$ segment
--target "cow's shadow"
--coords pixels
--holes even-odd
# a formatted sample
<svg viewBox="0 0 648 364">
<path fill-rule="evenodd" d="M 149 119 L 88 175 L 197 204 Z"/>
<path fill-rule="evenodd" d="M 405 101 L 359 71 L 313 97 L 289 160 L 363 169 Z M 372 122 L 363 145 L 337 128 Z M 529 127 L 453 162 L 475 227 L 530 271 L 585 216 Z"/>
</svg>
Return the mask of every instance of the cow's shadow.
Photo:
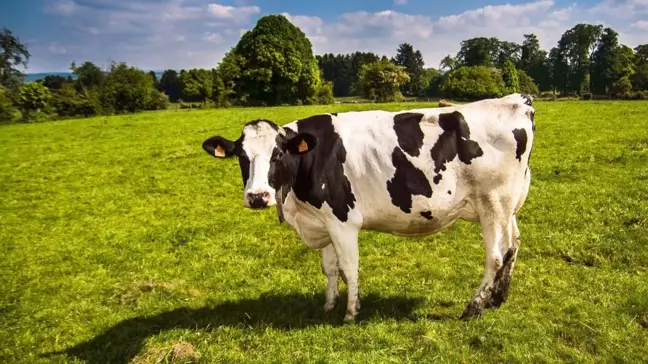
<svg viewBox="0 0 648 364">
<path fill-rule="evenodd" d="M 223 326 L 249 327 L 251 328 L 266 327 L 282 330 L 299 330 L 310 326 L 319 325 L 341 326 L 345 310 L 346 300 L 341 298 L 337 309 L 327 314 L 323 312 L 324 295 L 302 295 L 298 294 L 282 295 L 269 294 L 257 298 L 221 303 L 212 307 L 192 308 L 181 308 L 151 316 L 136 317 L 122 321 L 89 341 L 81 343 L 64 351 L 44 355 L 66 354 L 91 363 L 127 363 L 141 350 L 147 338 L 171 329 L 213 330 Z M 412 311 L 421 300 L 399 296 L 385 297 L 374 294 L 361 297 L 362 308 L 356 322 L 361 325 L 373 318 L 381 317 L 415 321 L 424 317 L 413 315 Z M 451 317 L 434 315 L 426 318 L 438 320 Z"/>
</svg>

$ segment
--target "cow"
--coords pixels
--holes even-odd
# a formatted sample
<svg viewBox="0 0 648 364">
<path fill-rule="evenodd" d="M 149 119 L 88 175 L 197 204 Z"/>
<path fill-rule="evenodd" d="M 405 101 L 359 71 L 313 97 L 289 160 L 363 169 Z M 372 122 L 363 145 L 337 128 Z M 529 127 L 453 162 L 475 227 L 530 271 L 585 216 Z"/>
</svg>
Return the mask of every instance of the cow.
<svg viewBox="0 0 648 364">
<path fill-rule="evenodd" d="M 484 309 L 498 307 L 506 300 L 520 242 L 516 215 L 527 197 L 531 176 L 529 164 L 535 129 L 533 97 L 516 93 L 502 97 L 437 108 L 422 108 L 393 112 L 378 110 L 318 114 L 280 126 L 269 120 L 255 120 L 247 123 L 236 141 L 219 136 L 210 137 L 201 144 L 204 151 L 216 158 L 237 157 L 242 177 L 244 207 L 254 210 L 276 206 L 280 223 L 286 221 L 296 232 L 307 247 L 321 250 L 321 269 L 328 281 L 324 310 L 328 312 L 337 305 L 339 276 L 347 286 L 348 301 L 344 322 L 353 323 L 360 308 L 358 273 L 359 262 L 358 235 L 362 229 L 402 236 L 421 236 L 435 233 L 450 226 L 458 219 L 480 223 L 485 251 L 485 271 L 481 284 L 461 315 L 464 320 L 481 315 Z"/>
</svg>

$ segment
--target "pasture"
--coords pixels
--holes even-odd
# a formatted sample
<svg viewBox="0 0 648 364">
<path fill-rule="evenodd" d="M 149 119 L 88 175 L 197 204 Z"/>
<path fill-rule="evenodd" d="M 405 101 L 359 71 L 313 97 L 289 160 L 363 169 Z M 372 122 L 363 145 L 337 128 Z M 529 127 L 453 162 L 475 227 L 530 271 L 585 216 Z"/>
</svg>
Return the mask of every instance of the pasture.
<svg viewBox="0 0 648 364">
<path fill-rule="evenodd" d="M 275 209 L 254 211 L 242 208 L 242 186 L 237 160 L 218 161 L 201 150 L 202 140 L 217 134 L 236 139 L 244 122 L 265 117 L 281 124 L 319 112 L 383 108 L 398 110 L 423 104 L 349 105 L 162 112 L 0 127 L 0 363 L 30 362 L 148 363 L 161 362 L 528 362 L 640 362 L 648 358 L 648 102 L 536 102 L 536 137 L 531 161 L 532 183 L 528 200 L 518 216 L 522 242 L 508 300 L 501 308 L 486 310 L 482 317 L 465 322 L 458 319 L 483 276 L 484 251 L 478 225 L 462 222 L 439 234 L 421 238 L 402 238 L 365 231 L 360 234 L 360 294 L 363 306 L 356 325 L 343 325 L 346 287 L 342 284 L 340 305 L 331 315 L 323 312 L 326 279 L 320 272 L 320 252 L 306 248 L 288 225 L 278 223 Z"/>
</svg>

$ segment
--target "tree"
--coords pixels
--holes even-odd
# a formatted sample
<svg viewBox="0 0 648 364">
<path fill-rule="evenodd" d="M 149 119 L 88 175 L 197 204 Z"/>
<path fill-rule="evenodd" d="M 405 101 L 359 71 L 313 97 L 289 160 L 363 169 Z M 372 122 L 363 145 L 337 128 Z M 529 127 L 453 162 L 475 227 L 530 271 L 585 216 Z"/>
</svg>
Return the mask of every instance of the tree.
<svg viewBox="0 0 648 364">
<path fill-rule="evenodd" d="M 381 60 L 376 62 L 364 65 L 362 68 L 360 78 L 360 86 L 363 92 L 363 96 L 368 99 L 380 102 L 395 101 L 402 99 L 402 95 L 399 90 L 402 85 L 406 84 L 409 80 L 409 76 L 406 69 L 387 60 Z"/>
<path fill-rule="evenodd" d="M 426 68 L 423 73 L 423 85 L 424 89 L 422 91 L 422 96 L 434 97 L 439 95 L 439 87 L 444 76 L 437 70 L 433 68 Z"/>
<path fill-rule="evenodd" d="M 511 60 L 507 60 L 502 70 L 502 76 L 504 83 L 505 87 L 503 92 L 507 94 L 515 93 L 519 92 L 520 88 L 519 83 L 518 73 L 515 66 Z"/>
<path fill-rule="evenodd" d="M 51 90 L 57 90 L 61 89 L 64 84 L 69 83 L 73 83 L 73 82 L 72 78 L 68 76 L 67 78 L 60 75 L 48 75 L 44 77 L 44 78 L 41 82 L 44 86 Z"/>
<path fill-rule="evenodd" d="M 317 63 L 312 52 L 312 46 L 305 34 L 282 15 L 268 15 L 259 19 L 254 28 L 244 34 L 232 51 L 243 61 L 240 78 L 234 81 L 239 89 L 248 97 L 247 102 L 256 104 L 273 105 L 304 103 L 310 103 L 319 86 L 320 81 Z"/>
<path fill-rule="evenodd" d="M 447 70 L 450 72 L 454 71 L 460 67 L 459 61 L 455 58 L 449 55 L 447 55 L 441 60 L 440 65 L 440 69 L 443 70 Z"/>
<path fill-rule="evenodd" d="M 51 98 L 51 94 L 48 88 L 37 82 L 30 82 L 20 86 L 18 105 L 23 115 L 23 120 L 30 120 L 33 113 L 41 112 L 42 109 L 46 108 Z"/>
<path fill-rule="evenodd" d="M 604 29 L 600 38 L 598 46 L 592 56 L 592 75 L 591 79 L 592 87 L 592 92 L 598 94 L 607 94 L 612 85 L 619 77 L 614 74 L 613 67 L 616 49 L 619 47 L 618 42 L 618 33 L 608 27 Z"/>
<path fill-rule="evenodd" d="M 128 66 L 124 63 L 113 63 L 110 68 L 110 72 L 105 80 L 105 85 L 102 89 L 102 95 L 104 99 L 104 105 L 113 109 L 116 113 L 131 112 L 136 112 L 148 109 L 151 103 L 151 99 L 155 90 L 152 79 L 142 70 Z"/>
<path fill-rule="evenodd" d="M 207 102 L 212 97 L 213 89 L 213 80 L 211 72 L 205 69 L 192 69 L 188 71 L 181 70 L 178 80 L 181 88 L 181 93 L 183 101 L 192 101 Z"/>
<path fill-rule="evenodd" d="M 3 27 L 0 33 L 0 86 L 4 87 L 11 90 L 17 90 L 24 76 L 22 72 L 17 69 L 17 66 L 21 65 L 26 68 L 30 57 L 30 54 L 27 49 L 9 29 Z"/>
<path fill-rule="evenodd" d="M 457 59 L 462 66 L 495 66 L 502 67 L 509 60 L 516 64 L 520 59 L 520 45 L 512 42 L 501 41 L 496 38 L 477 37 L 462 41 L 460 50 L 457 54 Z"/>
<path fill-rule="evenodd" d="M 591 80 L 590 74 L 591 58 L 593 52 L 596 48 L 603 29 L 603 25 L 594 25 L 581 23 L 566 31 L 561 37 L 559 41 L 559 50 L 561 54 L 561 58 L 567 62 L 567 84 L 564 91 L 578 93 L 589 92 L 591 88 L 590 84 Z"/>
<path fill-rule="evenodd" d="M 537 83 L 540 89 L 545 90 L 550 89 L 551 85 L 549 78 L 549 68 L 547 65 L 547 52 L 541 49 L 538 38 L 535 34 L 524 34 L 525 39 L 521 47 L 521 57 L 518 63 L 518 68 L 523 71 Z"/>
<path fill-rule="evenodd" d="M 501 72 L 496 68 L 481 66 L 475 66 L 473 67 L 462 67 L 455 71 L 449 73 L 441 84 L 440 89 L 441 94 L 445 97 L 466 100 L 474 100 L 495 97 L 500 97 L 505 86 L 502 77 Z"/>
<path fill-rule="evenodd" d="M 176 71 L 171 69 L 167 69 L 162 73 L 160 80 L 159 89 L 166 94 L 171 102 L 176 102 L 180 99 L 181 95 L 181 88 L 178 80 L 178 76 Z"/>
<path fill-rule="evenodd" d="M 420 51 L 414 49 L 412 45 L 408 43 L 403 43 L 399 45 L 396 56 L 393 61 L 396 65 L 404 67 L 407 71 L 410 79 L 401 89 L 402 92 L 408 95 L 420 95 L 421 91 L 425 88 L 423 76 L 424 68 L 424 63 L 422 55 Z"/>
<path fill-rule="evenodd" d="M 82 65 L 77 67 L 75 62 L 72 62 L 70 68 L 77 77 L 76 82 L 76 87 L 77 91 L 80 91 L 94 89 L 102 86 L 106 78 L 106 73 L 93 63 L 86 60 Z"/>
<path fill-rule="evenodd" d="M 148 74 L 153 80 L 155 89 L 160 90 L 160 83 L 157 78 L 155 71 L 149 71 Z"/>
<path fill-rule="evenodd" d="M 632 84 L 636 90 L 648 90 L 648 44 L 646 44 L 637 46 L 634 50 L 635 52 L 634 59 L 635 57 L 635 73 L 632 75 L 631 80 Z"/>
</svg>

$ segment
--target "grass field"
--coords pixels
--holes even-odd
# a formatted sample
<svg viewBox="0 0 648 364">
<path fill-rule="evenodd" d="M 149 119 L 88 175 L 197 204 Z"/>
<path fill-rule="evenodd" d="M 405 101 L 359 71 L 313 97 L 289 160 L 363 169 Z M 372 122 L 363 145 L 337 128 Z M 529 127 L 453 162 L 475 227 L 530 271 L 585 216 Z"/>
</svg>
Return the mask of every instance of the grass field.
<svg viewBox="0 0 648 364">
<path fill-rule="evenodd" d="M 360 238 L 360 286 L 362 309 L 357 325 L 343 325 L 345 298 L 332 316 L 322 313 L 326 280 L 320 271 L 319 252 L 306 248 L 286 224 L 279 225 L 274 210 L 252 211 L 241 207 L 241 181 L 237 161 L 217 161 L 201 150 L 201 141 L 217 133 L 236 139 L 244 122 L 261 116 L 283 123 L 319 112 L 381 107 L 396 110 L 414 104 L 350 105 L 166 112 L 0 127 L 0 363 L 69 362 L 107 363 L 112 362 L 356 362 L 642 362 L 648 355 L 648 102 L 537 102 L 537 131 L 532 160 L 532 186 L 527 202 L 518 217 L 523 240 L 508 300 L 500 309 L 487 310 L 481 318 L 465 322 L 457 319 L 482 279 L 484 255 L 478 225 L 461 222 L 440 234 L 410 239 L 363 231 Z"/>
</svg>

